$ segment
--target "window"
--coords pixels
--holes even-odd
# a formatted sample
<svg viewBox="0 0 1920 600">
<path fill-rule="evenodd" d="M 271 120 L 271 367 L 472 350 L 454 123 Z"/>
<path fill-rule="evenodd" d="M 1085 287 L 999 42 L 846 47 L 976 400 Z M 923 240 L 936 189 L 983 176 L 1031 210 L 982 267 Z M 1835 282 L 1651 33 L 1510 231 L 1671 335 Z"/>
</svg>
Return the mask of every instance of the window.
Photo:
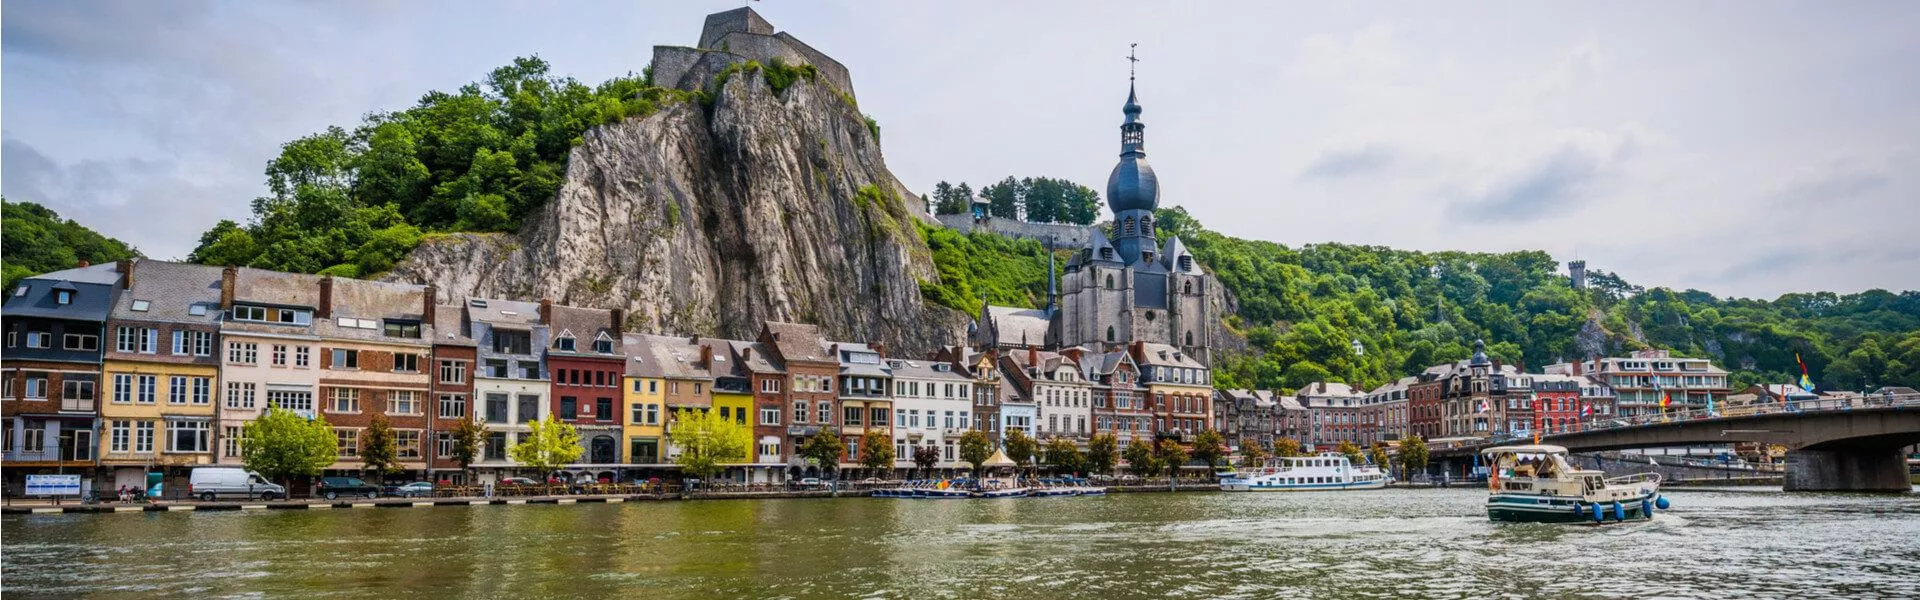
<svg viewBox="0 0 1920 600">
<path fill-rule="evenodd" d="M 817 412 L 819 423 L 823 425 L 832 425 L 831 412 L 831 403 L 823 401 L 819 403 Z"/>
<path fill-rule="evenodd" d="M 295 348 L 295 367 L 304 368 L 309 367 L 311 363 L 311 350 L 309 347 L 301 346 Z"/>
<path fill-rule="evenodd" d="M 329 398 L 328 411 L 339 413 L 359 413 L 359 390 L 350 388 L 332 388 Z"/>
<path fill-rule="evenodd" d="M 169 389 L 168 404 L 172 404 L 179 405 L 187 403 L 188 385 L 188 378 L 184 376 L 170 376 Z"/>
<path fill-rule="evenodd" d="M 570 396 L 563 396 L 560 400 L 560 418 L 570 420 L 577 418 L 577 399 Z"/>
<path fill-rule="evenodd" d="M 336 437 L 339 458 L 357 457 L 359 449 L 359 430 L 353 429 L 337 428 L 334 430 Z"/>
<path fill-rule="evenodd" d="M 780 424 L 780 412 L 778 408 L 768 407 L 762 407 L 759 412 L 759 418 L 758 425 L 769 426 L 776 426 Z"/>
<path fill-rule="evenodd" d="M 110 428 L 110 453 L 128 453 L 131 448 L 131 435 L 132 421 L 114 420 Z M 31 432 L 39 430 L 27 430 Z"/>
<path fill-rule="evenodd" d="M 116 341 L 115 352 L 131 353 L 135 352 L 138 346 L 139 328 L 125 326 L 116 327 L 115 335 Z"/>
<path fill-rule="evenodd" d="M 518 403 L 518 409 L 517 422 L 526 423 L 534 421 L 538 419 L 539 413 L 540 397 L 536 395 L 521 395 L 517 397 Z"/>
<path fill-rule="evenodd" d="M 27 348 L 34 348 L 45 349 L 51 347 L 51 335 L 49 332 L 35 331 L 27 331 Z"/>
<path fill-rule="evenodd" d="M 466 416 L 466 401 L 463 396 L 456 394 L 441 394 L 438 401 L 439 409 L 439 417 L 448 419 L 457 418 L 462 418 Z"/>
<path fill-rule="evenodd" d="M 507 423 L 509 419 L 508 412 L 508 396 L 504 394 L 495 393 L 486 395 L 486 421 L 492 423 Z"/>
<path fill-rule="evenodd" d="M 155 404 L 156 396 L 157 376 L 153 375 L 139 375 L 137 378 L 137 395 L 135 401 L 140 404 Z"/>
<path fill-rule="evenodd" d="M 450 360 L 441 360 L 439 363 L 439 379 L 441 383 L 454 384 L 464 383 L 466 375 L 466 364 L 464 361 Z"/>
<path fill-rule="evenodd" d="M 598 353 L 607 354 L 613 353 L 613 342 L 609 339 L 602 338 L 595 340 L 594 347 L 594 351 Z"/>
<path fill-rule="evenodd" d="M 167 425 L 168 452 L 181 453 L 205 453 L 210 451 L 211 424 L 206 421 L 169 421 Z"/>
<path fill-rule="evenodd" d="M 384 322 L 383 333 L 386 337 L 394 337 L 416 339 L 421 338 L 421 323 L 410 321 L 394 321 L 390 320 Z"/>
<path fill-rule="evenodd" d="M 274 366 L 286 366 L 289 360 L 288 351 L 288 346 L 279 344 L 270 345 L 270 364 Z"/>
<path fill-rule="evenodd" d="M 394 365 L 393 370 L 396 372 L 419 372 L 419 355 L 413 354 L 396 353 L 393 356 Z"/>
<path fill-rule="evenodd" d="M 596 398 L 595 405 L 595 417 L 597 420 L 610 421 L 614 419 L 613 399 L 609 397 Z"/>
<path fill-rule="evenodd" d="M 876 407 L 869 410 L 869 422 L 877 426 L 884 426 L 888 423 L 889 419 L 888 415 L 889 409 L 885 408 Z"/>
<path fill-rule="evenodd" d="M 192 316 L 203 316 L 208 314 L 208 306 L 204 304 L 191 304 L 188 309 L 188 314 Z"/>
<path fill-rule="evenodd" d="M 99 347 L 98 335 L 69 333 L 64 335 L 63 346 L 64 350 L 77 351 L 97 351 Z"/>
<path fill-rule="evenodd" d="M 849 406 L 843 408 L 843 419 L 842 424 L 848 426 L 857 425 L 862 424 L 861 407 Z"/>
<path fill-rule="evenodd" d="M 556 338 L 554 346 L 557 350 L 570 352 L 574 351 L 576 347 L 574 338 L 570 336 L 563 336 Z"/>
<path fill-rule="evenodd" d="M 55 297 L 57 304 L 64 305 L 71 304 L 74 296 L 74 292 L 70 290 L 55 290 Z"/>
<path fill-rule="evenodd" d="M 807 423 L 809 419 L 809 411 L 806 401 L 795 401 L 793 404 L 794 423 L 801 424 Z"/>
<path fill-rule="evenodd" d="M 508 377 L 508 361 L 501 359 L 488 359 L 485 364 L 484 376 L 492 378 L 504 378 Z"/>
<path fill-rule="evenodd" d="M 540 379 L 540 366 L 538 361 L 517 361 L 516 365 L 519 369 L 517 377 L 521 379 Z"/>
<path fill-rule="evenodd" d="M 66 374 L 63 378 L 63 400 L 70 401 L 90 401 L 95 399 L 96 389 L 96 382 L 91 375 Z"/>
<path fill-rule="evenodd" d="M 395 430 L 395 436 L 396 454 L 399 459 L 417 459 L 421 457 L 421 430 Z"/>
<path fill-rule="evenodd" d="M 25 397 L 28 399 L 45 399 L 47 396 L 47 378 L 45 373 L 29 373 L 26 378 L 26 392 Z"/>
<path fill-rule="evenodd" d="M 658 425 L 660 421 L 660 405 L 656 404 L 647 404 L 647 413 L 645 423 L 647 425 Z"/>
<path fill-rule="evenodd" d="M 417 392 L 409 390 L 388 391 L 388 401 L 387 410 L 388 414 L 409 415 L 419 414 Z"/>
<path fill-rule="evenodd" d="M 134 426 L 134 452 L 143 454 L 152 453 L 154 449 L 155 423 L 151 421 L 135 421 Z"/>
<path fill-rule="evenodd" d="M 257 343 L 245 342 L 229 341 L 227 362 L 237 364 L 257 364 Z"/>
<path fill-rule="evenodd" d="M 238 409 L 251 409 L 255 407 L 256 397 L 256 384 L 252 382 L 239 382 L 229 381 L 226 390 L 225 408 Z"/>
<path fill-rule="evenodd" d="M 484 451 L 484 459 L 492 461 L 504 460 L 506 456 L 506 434 L 502 432 L 495 432 L 488 435 L 485 442 Z"/>
<path fill-rule="evenodd" d="M 332 369 L 358 369 L 358 350 L 336 348 L 332 350 Z"/>
<path fill-rule="evenodd" d="M 502 330 L 493 330 L 492 352 L 506 354 L 517 354 L 522 355 L 531 354 L 530 332 L 526 331 Z"/>
<path fill-rule="evenodd" d="M 314 410 L 312 392 L 301 390 L 267 390 L 266 395 L 268 406 L 309 414 Z"/>
<path fill-rule="evenodd" d="M 223 456 L 231 458 L 239 457 L 243 427 L 233 426 L 223 427 Z"/>
</svg>

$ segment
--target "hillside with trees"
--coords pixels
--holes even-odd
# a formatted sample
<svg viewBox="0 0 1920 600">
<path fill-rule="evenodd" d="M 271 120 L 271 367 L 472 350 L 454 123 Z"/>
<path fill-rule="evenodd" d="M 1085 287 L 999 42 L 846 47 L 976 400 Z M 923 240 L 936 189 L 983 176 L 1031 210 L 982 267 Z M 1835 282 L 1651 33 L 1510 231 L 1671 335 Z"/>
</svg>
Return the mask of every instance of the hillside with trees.
<svg viewBox="0 0 1920 600">
<path fill-rule="evenodd" d="M 76 267 L 82 261 L 98 264 L 139 256 L 138 250 L 120 240 L 104 236 L 70 219 L 63 219 L 54 211 L 33 202 L 7 202 L 0 198 L 0 218 L 4 219 L 0 224 L 0 271 L 4 271 L 4 287 L 11 289 L 15 281 L 28 276 Z"/>
</svg>

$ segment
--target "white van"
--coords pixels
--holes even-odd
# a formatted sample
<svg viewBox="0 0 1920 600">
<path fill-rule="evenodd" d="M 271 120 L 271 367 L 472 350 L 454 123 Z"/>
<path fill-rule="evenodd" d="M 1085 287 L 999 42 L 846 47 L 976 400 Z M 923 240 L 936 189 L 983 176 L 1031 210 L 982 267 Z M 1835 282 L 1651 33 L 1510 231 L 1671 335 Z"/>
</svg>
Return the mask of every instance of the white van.
<svg viewBox="0 0 1920 600">
<path fill-rule="evenodd" d="M 204 501 L 213 501 L 219 497 L 239 495 L 250 499 L 257 496 L 263 500 L 273 500 L 288 497 L 284 487 L 268 482 L 258 474 L 239 467 L 195 467 L 190 476 L 189 495 Z"/>
</svg>

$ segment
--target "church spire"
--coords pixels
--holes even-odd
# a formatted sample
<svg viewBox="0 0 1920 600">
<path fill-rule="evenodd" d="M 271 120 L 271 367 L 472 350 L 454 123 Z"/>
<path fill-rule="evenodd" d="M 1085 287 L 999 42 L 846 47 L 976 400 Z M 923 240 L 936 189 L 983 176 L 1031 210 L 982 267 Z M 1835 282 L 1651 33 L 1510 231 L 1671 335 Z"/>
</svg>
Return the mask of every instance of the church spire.
<svg viewBox="0 0 1920 600">
<path fill-rule="evenodd" d="M 1135 87 L 1136 74 L 1135 69 L 1139 60 L 1135 51 L 1137 43 L 1131 45 L 1129 56 L 1129 94 L 1123 108 L 1124 119 L 1122 127 L 1122 156 L 1144 157 L 1144 141 L 1143 136 L 1144 124 L 1140 118 L 1142 108 L 1138 102 Z"/>
</svg>

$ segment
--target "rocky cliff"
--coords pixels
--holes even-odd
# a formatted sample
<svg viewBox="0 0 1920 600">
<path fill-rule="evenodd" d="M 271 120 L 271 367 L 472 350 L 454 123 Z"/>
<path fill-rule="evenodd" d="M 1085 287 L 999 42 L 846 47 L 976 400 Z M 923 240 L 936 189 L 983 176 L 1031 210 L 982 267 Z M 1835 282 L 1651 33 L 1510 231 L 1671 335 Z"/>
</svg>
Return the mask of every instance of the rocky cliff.
<svg viewBox="0 0 1920 600">
<path fill-rule="evenodd" d="M 627 309 L 629 331 L 752 339 L 763 319 L 815 323 L 835 340 L 881 342 L 903 354 L 919 355 L 938 345 L 960 343 L 968 316 L 923 302 L 916 282 L 935 277 L 930 255 L 913 221 L 922 216 L 903 199 L 913 198 L 886 168 L 877 138 L 850 100 L 822 81 L 802 79 L 776 95 L 758 70 L 743 70 L 713 90 L 711 106 L 691 102 L 671 106 L 652 115 L 590 130 L 570 155 L 563 188 L 516 234 L 457 234 L 429 239 L 389 274 L 387 279 L 436 284 L 452 295 L 553 301 L 571 305 Z"/>
</svg>

